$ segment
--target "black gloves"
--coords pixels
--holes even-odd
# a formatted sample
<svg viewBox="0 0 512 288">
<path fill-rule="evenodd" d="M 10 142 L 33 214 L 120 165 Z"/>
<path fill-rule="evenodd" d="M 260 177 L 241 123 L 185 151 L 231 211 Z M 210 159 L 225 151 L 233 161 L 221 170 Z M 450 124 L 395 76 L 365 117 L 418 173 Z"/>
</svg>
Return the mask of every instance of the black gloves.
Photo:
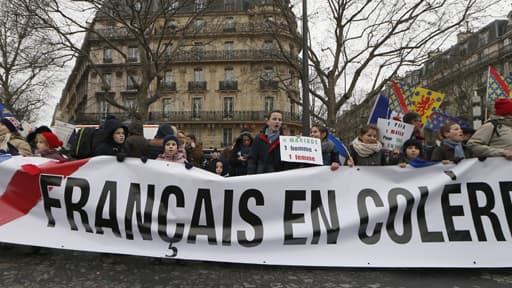
<svg viewBox="0 0 512 288">
<path fill-rule="evenodd" d="M 116 154 L 116 158 L 118 162 L 124 162 L 125 159 L 127 155 L 125 154 L 127 153 L 121 152 L 120 152 Z"/>
<path fill-rule="evenodd" d="M 140 160 L 143 162 L 141 163 L 146 163 L 148 159 L 148 157 L 144 155 L 140 157 Z"/>
<path fill-rule="evenodd" d="M 193 166 L 190 162 L 186 161 L 183 163 L 185 164 L 185 168 L 187 169 L 191 169 Z"/>
</svg>

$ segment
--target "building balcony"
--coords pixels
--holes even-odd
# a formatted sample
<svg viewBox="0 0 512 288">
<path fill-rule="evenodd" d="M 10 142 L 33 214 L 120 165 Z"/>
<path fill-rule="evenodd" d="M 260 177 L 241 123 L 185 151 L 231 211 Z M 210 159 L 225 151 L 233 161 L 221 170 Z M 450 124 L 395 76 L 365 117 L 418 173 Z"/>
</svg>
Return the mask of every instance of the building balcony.
<svg viewBox="0 0 512 288">
<path fill-rule="evenodd" d="M 192 92 L 202 91 L 206 91 L 207 87 L 207 81 L 189 81 L 188 84 L 188 91 L 194 91 Z"/>
<path fill-rule="evenodd" d="M 238 123 L 245 122 L 264 121 L 268 113 L 264 111 L 182 111 L 174 111 L 172 112 L 149 112 L 149 117 L 148 121 L 159 123 L 197 123 L 199 124 L 215 122 L 222 123 Z M 112 115 L 121 120 L 122 121 L 129 119 L 129 112 L 113 113 L 87 113 L 81 112 L 76 114 L 74 121 L 78 124 L 98 124 L 105 119 L 106 115 Z M 283 122 L 301 122 L 302 116 L 297 113 L 283 112 Z"/>
<path fill-rule="evenodd" d="M 238 90 L 238 88 L 237 81 L 230 80 L 232 81 L 219 81 L 219 90 L 222 91 L 234 91 Z"/>
<path fill-rule="evenodd" d="M 176 92 L 176 82 L 172 81 L 174 82 L 162 82 L 160 88 L 164 91 L 172 92 Z"/>
<path fill-rule="evenodd" d="M 225 61 L 246 61 L 279 60 L 284 62 L 287 59 L 293 59 L 299 64 L 299 58 L 286 51 L 281 51 L 277 49 L 248 49 L 246 50 L 205 50 L 200 53 L 194 50 L 184 51 L 178 51 L 166 57 L 165 60 L 175 63 L 198 62 L 212 61 L 216 62 Z"/>
<path fill-rule="evenodd" d="M 260 89 L 263 90 L 278 90 L 279 86 L 279 82 L 274 80 L 260 80 Z"/>
</svg>

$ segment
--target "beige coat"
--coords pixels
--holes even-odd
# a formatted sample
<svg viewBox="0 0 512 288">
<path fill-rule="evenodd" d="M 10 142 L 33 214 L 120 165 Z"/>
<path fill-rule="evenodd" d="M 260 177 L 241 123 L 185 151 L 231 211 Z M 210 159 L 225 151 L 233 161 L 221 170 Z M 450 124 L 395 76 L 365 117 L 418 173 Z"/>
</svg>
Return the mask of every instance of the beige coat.
<svg viewBox="0 0 512 288">
<path fill-rule="evenodd" d="M 1 135 L 0 138 L 0 149 L 7 151 L 8 147 L 7 143 L 9 143 L 17 149 L 20 155 L 25 156 L 32 156 L 32 151 L 30 145 L 20 136 L 14 135 L 16 134 L 6 133 L 8 134 Z"/>
<path fill-rule="evenodd" d="M 471 150 L 474 157 L 493 157 L 504 156 L 503 151 L 506 149 L 512 151 L 512 115 L 505 116 L 492 116 L 491 119 L 499 119 L 503 123 L 497 125 L 497 130 L 499 136 L 494 132 L 494 125 L 489 121 L 483 124 L 468 141 L 467 145 Z"/>
</svg>

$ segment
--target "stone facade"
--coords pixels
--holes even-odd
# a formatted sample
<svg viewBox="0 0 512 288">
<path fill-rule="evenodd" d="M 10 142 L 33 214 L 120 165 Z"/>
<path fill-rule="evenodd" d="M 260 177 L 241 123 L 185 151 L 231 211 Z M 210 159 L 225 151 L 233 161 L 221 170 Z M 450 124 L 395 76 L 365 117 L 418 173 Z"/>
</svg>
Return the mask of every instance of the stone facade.
<svg viewBox="0 0 512 288">
<path fill-rule="evenodd" d="M 166 123 L 174 125 L 188 133 L 195 134 L 204 148 L 229 146 L 243 128 L 247 127 L 255 135 L 265 124 L 265 115 L 274 108 L 283 111 L 285 132 L 295 134 L 301 131 L 301 119 L 298 105 L 291 102 L 290 97 L 299 98 L 299 78 L 286 58 L 298 60 L 299 49 L 277 10 L 272 1 L 215 0 L 210 3 L 200 15 L 193 15 L 189 10 L 174 15 L 168 26 L 159 29 L 181 30 L 172 41 L 167 60 L 160 85 L 160 98 L 150 106 L 147 121 L 156 124 Z M 138 108 L 133 96 L 137 91 L 132 79 L 138 80 L 141 68 L 139 54 L 140 49 L 134 47 L 127 29 L 98 15 L 92 25 L 98 34 L 88 33 L 84 40 L 82 49 L 89 54 L 93 64 L 89 64 L 86 57 L 79 57 L 63 92 L 62 98 L 55 112 L 54 119 L 79 124 L 100 124 L 108 114 L 123 120 L 127 120 L 131 117 L 127 111 L 108 104 L 102 97 L 110 96 L 128 107 Z M 102 79 L 107 75 L 110 86 L 108 91 L 104 89 Z M 157 88 L 156 83 L 151 83 L 149 91 L 153 94 Z M 104 39 L 116 44 L 116 49 L 109 48 Z M 129 56 L 124 59 L 117 49 Z"/>
</svg>

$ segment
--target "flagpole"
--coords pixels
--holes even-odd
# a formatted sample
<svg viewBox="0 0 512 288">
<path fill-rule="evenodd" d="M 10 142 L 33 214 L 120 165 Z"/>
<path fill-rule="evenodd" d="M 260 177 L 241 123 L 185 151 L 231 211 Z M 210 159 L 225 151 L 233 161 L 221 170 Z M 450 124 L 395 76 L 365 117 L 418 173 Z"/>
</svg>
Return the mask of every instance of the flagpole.
<svg viewBox="0 0 512 288">
<path fill-rule="evenodd" d="M 487 120 L 488 114 L 488 103 L 487 105 L 488 97 L 489 88 L 490 72 L 491 67 L 489 64 L 488 71 L 488 75 L 486 87 L 486 96 L 483 102 L 484 104 L 484 119 L 482 119 L 482 123 L 483 123 Z"/>
</svg>

